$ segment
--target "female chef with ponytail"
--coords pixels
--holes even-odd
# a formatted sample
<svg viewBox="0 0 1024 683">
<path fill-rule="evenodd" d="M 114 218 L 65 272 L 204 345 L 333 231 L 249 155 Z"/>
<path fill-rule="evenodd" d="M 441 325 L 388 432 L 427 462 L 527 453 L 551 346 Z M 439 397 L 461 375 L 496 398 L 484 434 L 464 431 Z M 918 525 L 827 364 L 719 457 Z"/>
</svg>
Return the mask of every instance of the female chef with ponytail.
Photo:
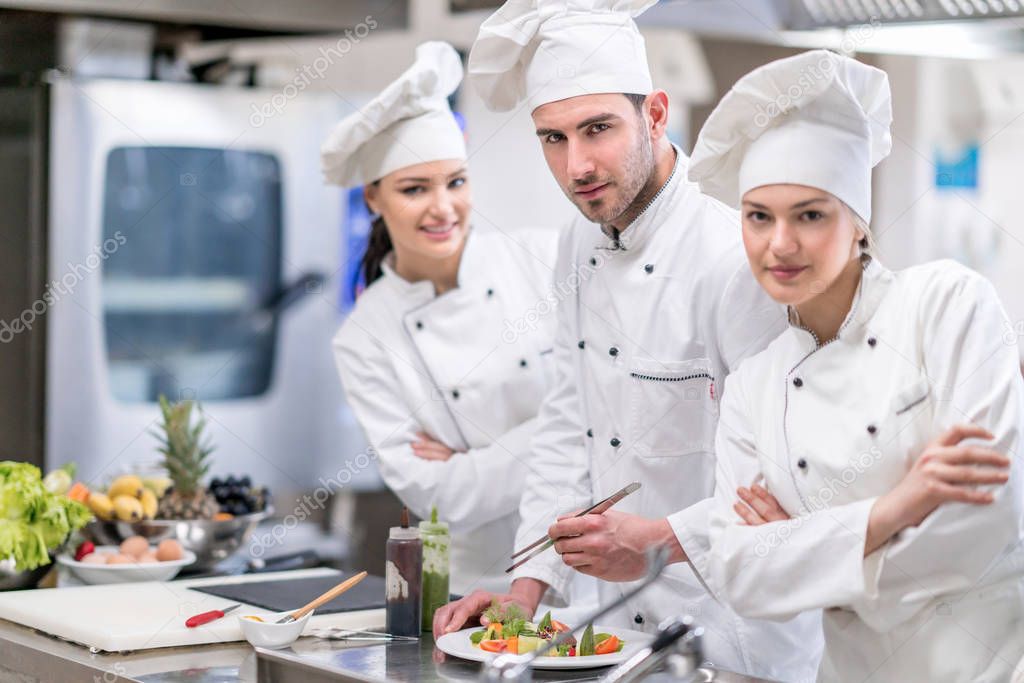
<svg viewBox="0 0 1024 683">
<path fill-rule="evenodd" d="M 496 590 L 503 586 L 518 520 L 518 505 L 527 468 L 527 453 L 537 410 L 548 383 L 547 367 L 555 325 L 552 296 L 552 270 L 558 236 L 551 230 L 480 231 L 471 227 L 471 194 L 464 137 L 446 100 L 462 80 L 462 66 L 458 54 L 447 43 L 429 42 L 417 48 L 415 64 L 365 107 L 339 123 L 322 149 L 326 180 L 347 187 L 363 186 L 365 199 L 375 218 L 363 266 L 367 287 L 334 339 L 335 358 L 349 403 L 378 456 L 382 479 L 415 514 L 426 519 L 434 506 L 451 528 L 452 592 L 466 594 L 477 588 Z"/>
</svg>

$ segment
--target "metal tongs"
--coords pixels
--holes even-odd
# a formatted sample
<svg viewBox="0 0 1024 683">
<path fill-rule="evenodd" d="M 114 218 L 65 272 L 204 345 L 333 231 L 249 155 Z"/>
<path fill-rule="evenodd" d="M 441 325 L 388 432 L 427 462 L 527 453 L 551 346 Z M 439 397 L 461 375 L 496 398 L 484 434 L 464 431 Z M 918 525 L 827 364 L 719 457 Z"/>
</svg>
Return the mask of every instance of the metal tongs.
<svg viewBox="0 0 1024 683">
<path fill-rule="evenodd" d="M 579 512 L 573 517 L 580 517 L 590 514 L 602 514 L 626 497 L 641 487 L 640 482 L 633 482 L 610 496 Z M 508 574 L 554 545 L 554 540 L 545 535 L 529 545 L 513 553 L 511 560 L 531 550 L 532 552 L 505 570 Z"/>
</svg>

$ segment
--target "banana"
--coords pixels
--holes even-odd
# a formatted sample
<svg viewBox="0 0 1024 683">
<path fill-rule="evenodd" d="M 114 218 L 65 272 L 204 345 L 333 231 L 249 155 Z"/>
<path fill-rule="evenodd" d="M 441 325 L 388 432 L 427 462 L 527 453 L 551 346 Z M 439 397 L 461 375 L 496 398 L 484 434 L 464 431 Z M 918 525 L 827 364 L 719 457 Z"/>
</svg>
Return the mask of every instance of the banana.
<svg viewBox="0 0 1024 683">
<path fill-rule="evenodd" d="M 156 494 L 150 489 L 146 488 L 139 499 L 145 519 L 153 519 L 156 514 L 158 506 L 158 502 Z"/>
<path fill-rule="evenodd" d="M 131 522 L 138 521 L 143 518 L 143 510 L 141 502 L 136 498 L 129 495 L 122 494 L 113 499 L 114 512 L 119 520 Z"/>
<path fill-rule="evenodd" d="M 113 500 L 122 495 L 126 495 L 138 499 L 141 495 L 144 487 L 140 478 L 135 475 L 122 475 L 115 479 L 108 491 L 107 495 Z"/>
<path fill-rule="evenodd" d="M 143 485 L 154 493 L 157 499 L 162 498 L 168 488 L 172 485 L 172 481 L 167 476 L 160 476 L 158 477 L 146 477 L 142 478 Z"/>
<path fill-rule="evenodd" d="M 87 505 L 94 514 L 99 518 L 105 520 L 111 520 L 114 515 L 113 503 L 107 495 L 96 492 L 91 492 L 87 500 Z"/>
</svg>

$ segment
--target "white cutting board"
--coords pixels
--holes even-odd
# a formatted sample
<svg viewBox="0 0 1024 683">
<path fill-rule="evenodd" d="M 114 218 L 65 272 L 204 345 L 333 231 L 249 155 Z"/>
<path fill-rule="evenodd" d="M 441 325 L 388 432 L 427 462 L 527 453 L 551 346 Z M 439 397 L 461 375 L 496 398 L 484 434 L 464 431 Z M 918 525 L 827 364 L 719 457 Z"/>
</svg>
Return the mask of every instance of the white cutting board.
<svg viewBox="0 0 1024 683">
<path fill-rule="evenodd" d="M 330 569 L 313 569 L 165 582 L 147 582 L 0 592 L 0 617 L 100 651 L 119 652 L 177 646 L 216 643 L 244 640 L 235 615 L 242 614 L 264 615 L 271 613 L 261 608 L 243 605 L 220 619 L 196 628 L 185 628 L 185 620 L 193 615 L 235 604 L 227 599 L 192 590 L 188 587 L 292 578 L 304 578 L 335 574 L 342 580 L 342 575 Z M 312 616 L 306 629 L 333 626 L 368 629 L 379 628 L 384 622 L 384 609 Z"/>
</svg>

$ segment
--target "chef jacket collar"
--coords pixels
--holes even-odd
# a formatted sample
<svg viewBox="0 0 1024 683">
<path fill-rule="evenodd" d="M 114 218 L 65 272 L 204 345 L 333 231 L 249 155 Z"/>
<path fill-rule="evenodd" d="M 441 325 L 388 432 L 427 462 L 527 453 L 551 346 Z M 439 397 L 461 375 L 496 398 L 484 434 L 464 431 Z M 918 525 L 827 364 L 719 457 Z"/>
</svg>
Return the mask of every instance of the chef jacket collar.
<svg viewBox="0 0 1024 683">
<path fill-rule="evenodd" d="M 834 342 L 858 343 L 866 334 L 868 322 L 872 317 L 892 280 L 892 272 L 868 254 L 861 255 L 863 273 L 850 309 L 838 331 L 835 338 L 822 343 L 814 332 L 802 326 L 796 310 L 792 307 L 787 307 L 787 312 L 790 332 L 795 336 L 802 349 L 808 353 Z"/>
<path fill-rule="evenodd" d="M 681 181 L 680 165 L 684 157 L 679 147 L 672 143 L 675 154 L 675 161 L 669 177 L 640 213 L 625 230 L 619 231 L 609 225 L 602 225 L 601 229 L 604 237 L 597 248 L 610 251 L 629 250 L 640 244 L 656 227 L 655 219 L 661 206 L 671 201 Z"/>
<path fill-rule="evenodd" d="M 412 305 L 421 305 L 435 298 L 436 294 L 433 283 L 429 280 L 410 282 L 399 275 L 394 269 L 395 254 L 393 250 L 384 257 L 381 266 L 381 270 L 389 285 L 398 293 L 402 300 Z M 456 289 L 463 288 L 477 279 L 477 271 L 474 267 L 474 262 L 480 260 L 471 253 L 475 250 L 472 228 L 465 237 L 466 241 L 458 268 Z"/>
</svg>

